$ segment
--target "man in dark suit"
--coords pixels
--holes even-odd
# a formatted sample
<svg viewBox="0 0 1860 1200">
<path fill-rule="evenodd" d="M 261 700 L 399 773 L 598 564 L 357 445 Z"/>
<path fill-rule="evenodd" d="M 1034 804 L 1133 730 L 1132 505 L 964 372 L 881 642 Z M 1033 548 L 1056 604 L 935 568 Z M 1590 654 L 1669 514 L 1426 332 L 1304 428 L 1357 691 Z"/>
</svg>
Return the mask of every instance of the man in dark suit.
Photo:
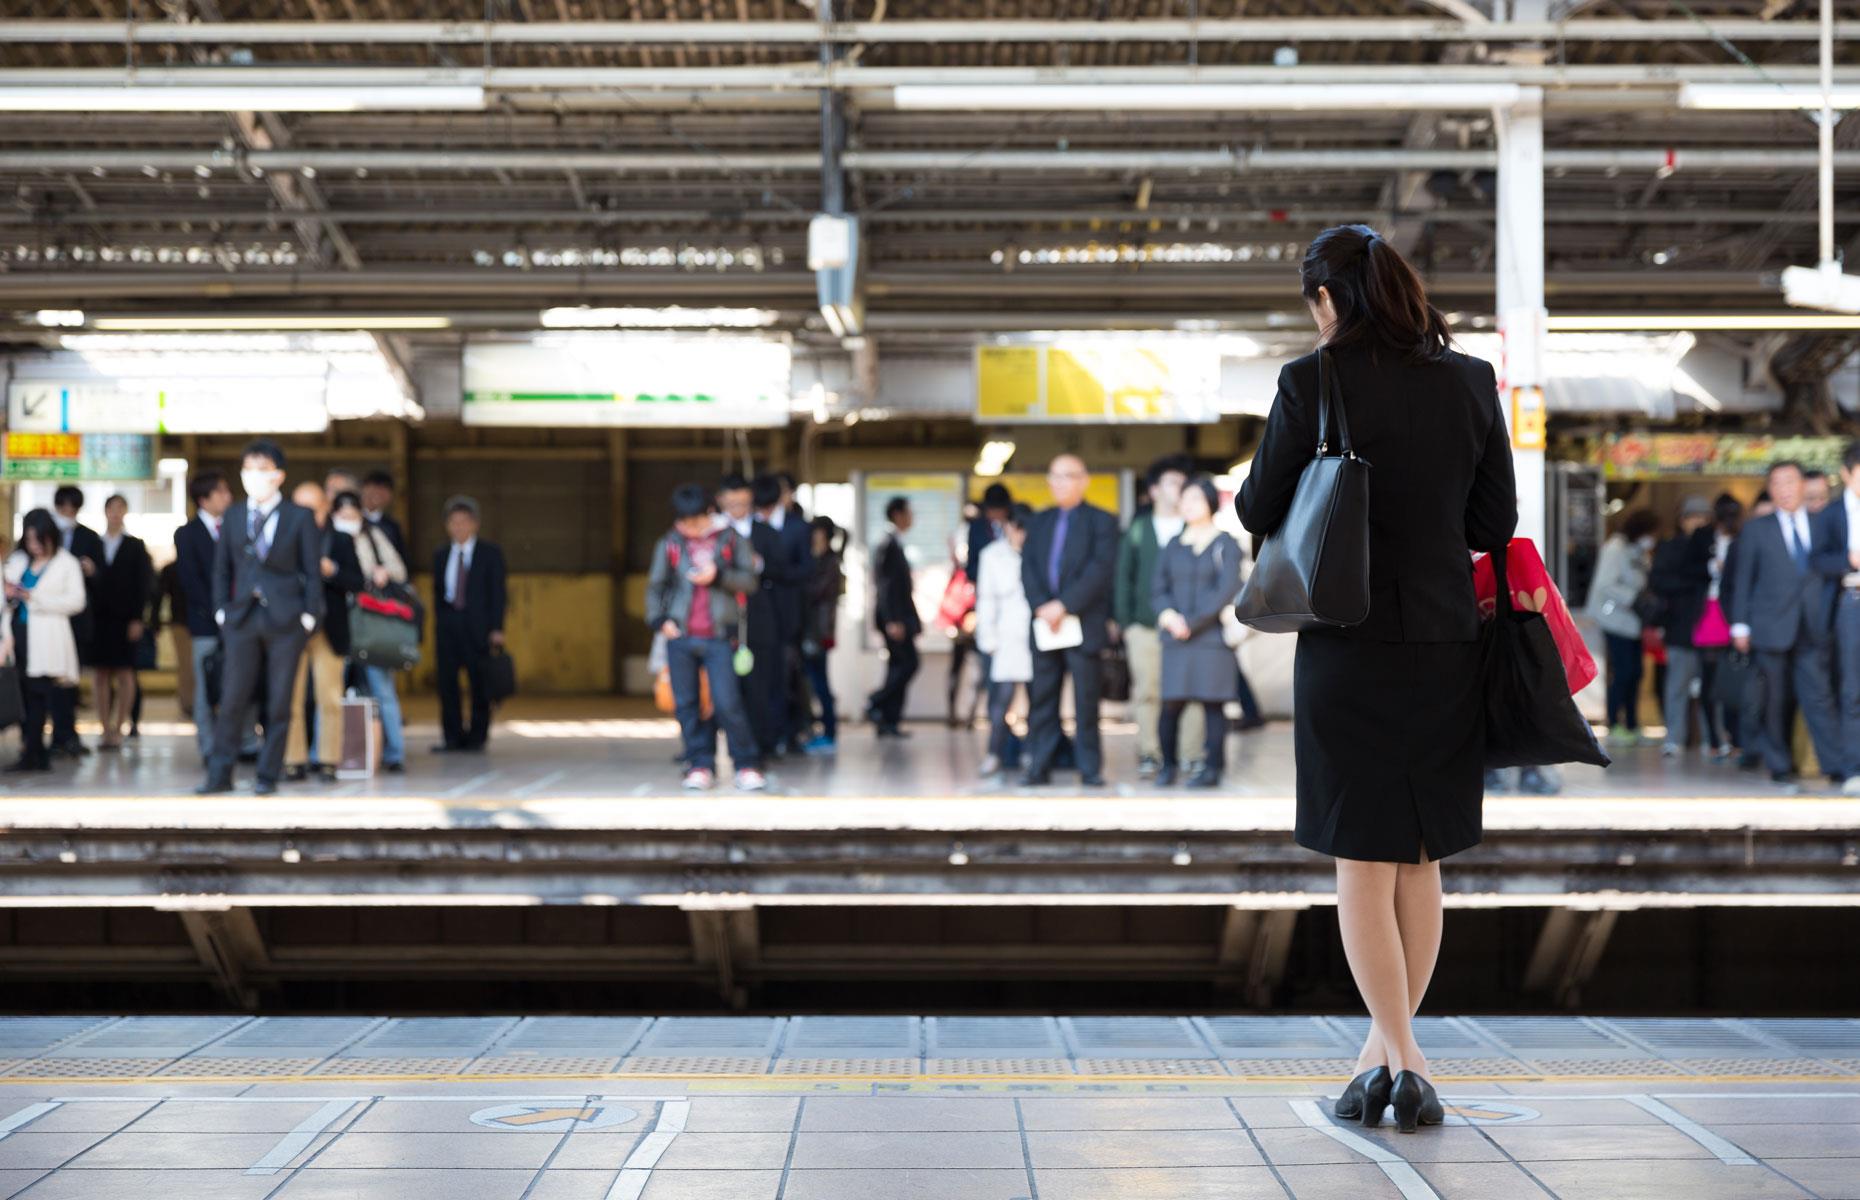
<svg viewBox="0 0 1860 1200">
<path fill-rule="evenodd" d="M 1022 786 L 1046 785 L 1061 738 L 1061 691 L 1067 673 L 1073 678 L 1077 754 L 1081 785 L 1103 785 L 1099 716 L 1100 696 L 1100 654 L 1107 642 L 1119 533 L 1117 518 L 1083 500 L 1091 478 L 1083 460 L 1073 454 L 1061 454 L 1049 466 L 1048 483 L 1056 506 L 1039 514 L 1032 523 L 1022 556 L 1023 583 L 1035 623 L 1033 678 L 1029 691 L 1031 743 Z M 1040 624 L 1055 634 L 1070 632 L 1074 619 L 1078 627 L 1072 645 L 1039 649 Z"/>
<path fill-rule="evenodd" d="M 788 583 L 787 559 L 781 539 L 769 525 L 756 517 L 753 485 L 740 474 L 732 473 L 722 480 L 716 495 L 721 521 L 749 542 L 754 554 L 758 585 L 743 609 L 743 643 L 750 651 L 753 662 L 742 688 L 744 703 L 759 749 L 765 759 L 779 757 L 784 745 L 783 728 L 777 718 L 786 716 L 786 693 L 782 686 L 784 651 L 782 610 L 775 597 Z"/>
<path fill-rule="evenodd" d="M 476 500 L 457 495 L 446 503 L 444 521 L 449 540 L 434 556 L 437 667 L 443 741 L 431 749 L 436 753 L 484 750 L 488 738 L 490 711 L 485 665 L 491 650 L 503 648 L 507 595 L 506 570 L 503 554 L 496 544 L 480 538 L 480 510 Z M 462 670 L 471 692 L 471 720 L 468 727 L 462 722 L 459 680 Z"/>
<path fill-rule="evenodd" d="M 100 534 L 77 520 L 84 503 L 84 492 L 74 485 L 62 485 L 54 493 L 53 516 L 67 550 L 77 559 L 84 576 L 87 601 L 87 609 L 71 618 L 72 632 L 78 648 L 80 664 L 90 666 L 98 575 L 105 561 L 105 548 Z M 50 707 L 51 727 L 51 751 L 76 758 L 90 752 L 77 735 L 75 724 L 80 689 L 74 685 L 54 687 Z"/>
<path fill-rule="evenodd" d="M 1734 644 L 1740 652 L 1752 653 L 1765 686 L 1762 755 L 1774 782 L 1795 790 L 1795 773 L 1791 738 L 1791 700 L 1801 707 L 1822 769 L 1842 778 L 1845 772 L 1831 690 L 1833 582 L 1812 567 L 1822 521 L 1809 513 L 1804 505 L 1803 470 L 1796 462 L 1779 462 L 1769 469 L 1768 490 L 1777 510 L 1771 516 L 1747 522 L 1739 536 L 1729 614 Z"/>
<path fill-rule="evenodd" d="M 299 654 L 324 615 L 320 539 L 314 515 L 281 496 L 286 455 L 276 443 L 259 438 L 248 444 L 242 456 L 241 482 L 247 498 L 229 508 L 215 549 L 211 587 L 214 614 L 224 646 L 222 697 L 206 779 L 198 794 L 228 793 L 243 734 L 240 721 L 250 697 L 262 695 L 264 739 L 257 767 L 256 795 L 273 794 L 281 772 L 290 721 L 291 696 Z"/>
<path fill-rule="evenodd" d="M 220 630 L 215 618 L 218 605 L 212 587 L 213 563 L 225 513 L 232 503 L 231 489 L 222 473 L 210 470 L 198 473 L 189 483 L 189 492 L 196 508 L 196 517 L 175 533 L 175 567 L 177 586 L 183 598 L 195 685 L 192 714 L 196 729 L 197 746 L 204 764 L 211 757 L 216 710 L 211 698 L 219 691 L 218 681 L 209 681 L 209 662 L 221 648 Z"/>
<path fill-rule="evenodd" d="M 391 513 L 395 490 L 394 478 L 388 471 L 376 469 L 367 473 L 361 483 L 361 494 L 365 519 L 387 537 L 404 564 L 412 562 L 401 527 Z"/>
<path fill-rule="evenodd" d="M 1830 582 L 1834 590 L 1832 622 L 1838 709 L 1838 736 L 1843 759 L 1840 765 L 1846 776 L 1842 791 L 1849 796 L 1860 795 L 1860 441 L 1853 441 L 1844 450 L 1840 476 L 1843 487 L 1824 509 L 1821 536 L 1813 562 L 1815 570 Z"/>
<path fill-rule="evenodd" d="M 763 575 L 764 586 L 770 588 L 779 623 L 779 661 L 769 682 L 774 691 L 770 708 L 772 732 L 778 748 L 790 753 L 804 753 L 805 729 L 811 714 L 804 704 L 797 706 L 797 695 L 804 695 L 800 649 L 804 627 L 806 589 L 812 574 L 812 532 L 805 519 L 796 517 L 791 495 L 777 474 L 758 476 L 751 491 L 759 522 L 775 535 L 778 563 Z"/>
<path fill-rule="evenodd" d="M 909 685 L 921 665 L 915 642 L 923 627 L 915 606 L 911 566 L 901 539 L 915 521 L 908 499 L 899 495 L 888 502 L 885 514 L 893 529 L 874 556 L 875 624 L 885 641 L 887 652 L 887 669 L 882 685 L 869 696 L 866 713 L 879 737 L 900 738 L 910 736 L 900 728 Z"/>
</svg>

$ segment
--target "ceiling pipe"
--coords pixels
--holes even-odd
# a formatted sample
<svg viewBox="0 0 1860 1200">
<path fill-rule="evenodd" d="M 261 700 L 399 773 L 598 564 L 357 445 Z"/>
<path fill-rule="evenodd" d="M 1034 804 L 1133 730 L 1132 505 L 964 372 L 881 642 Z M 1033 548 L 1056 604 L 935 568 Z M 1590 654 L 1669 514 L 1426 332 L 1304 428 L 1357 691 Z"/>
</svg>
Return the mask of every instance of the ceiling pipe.
<svg viewBox="0 0 1860 1200">
<path fill-rule="evenodd" d="M 449 151 L 291 149 L 241 152 L 215 148 L 199 150 L 0 150 L 0 170 L 47 170 L 190 171 L 194 169 L 429 171 L 434 172 L 521 171 L 616 173 L 740 171 L 818 171 L 822 159 L 818 151 L 701 153 L 530 151 L 476 149 Z M 1410 148 L 1283 150 L 1212 149 L 1208 150 L 1032 150 L 846 151 L 842 159 L 848 170 L 966 173 L 999 171 L 1334 172 L 1386 170 L 1480 170 L 1498 167 L 1496 151 Z M 1547 170 L 1708 170 L 1716 172 L 1757 172 L 1784 169 L 1814 169 L 1819 160 L 1814 148 L 1694 148 L 1548 149 L 1543 158 Z M 1860 167 L 1860 149 L 1834 152 L 1837 167 Z"/>
<path fill-rule="evenodd" d="M 325 213 L 289 212 L 267 209 L 181 211 L 171 207 L 104 208 L 57 211 L 0 210 L 0 227 L 127 224 L 251 226 L 302 223 L 453 225 L 642 225 L 711 224 L 806 225 L 811 212 L 774 208 L 735 211 L 677 210 L 501 209 L 345 209 Z M 1117 208 L 1067 209 L 888 208 L 866 213 L 864 219 L 874 225 L 954 223 L 975 225 L 1100 223 L 1134 225 L 1168 232 L 1183 221 L 1202 231 L 1212 221 L 1226 233 L 1236 226 L 1292 227 L 1360 220 L 1366 214 L 1363 208 L 1311 209 L 1203 209 L 1161 205 L 1142 210 Z M 1756 208 L 1595 208 L 1557 208 L 1545 214 L 1547 223 L 1567 225 L 1816 224 L 1817 213 Z M 1495 216 L 1491 207 L 1376 210 L 1377 217 L 1414 218 L 1438 223 L 1490 225 Z M 1860 223 L 1860 208 L 1836 212 L 1841 223 Z"/>
<path fill-rule="evenodd" d="M 906 21 L 817 23 L 802 21 L 581 21 L 522 23 L 458 21 L 396 21 L 130 22 L 99 20 L 0 20 L 0 42 L 49 44 L 336 45 L 377 44 L 428 45 L 816 45 L 820 42 L 890 44 L 1201 42 L 1205 43 L 1364 42 L 1702 42 L 1723 39 L 1766 43 L 1815 41 L 1819 35 L 1818 22 L 1729 18 L 1710 21 L 1590 19 L 1496 23 L 1425 19 L 1257 19 L 1068 21 L 1064 20 Z M 1860 38 L 1860 21 L 1839 24 L 1838 38 Z"/>
<path fill-rule="evenodd" d="M 19 68 L 0 70 L 0 86 L 11 88 L 82 86 L 112 87 L 209 86 L 246 87 L 315 86 L 389 87 L 404 86 L 482 86 L 488 90 L 555 90 L 685 88 L 882 88 L 943 85 L 1272 84 L 1346 83 L 1356 85 L 1476 83 L 1540 86 L 1555 89 L 1586 85 L 1661 86 L 1674 90 L 1686 83 L 1749 82 L 1750 68 L 1741 64 L 1573 64 L 1518 62 L 1379 64 L 1323 62 L 1284 67 L 1267 64 L 1217 65 L 975 67 L 862 65 L 848 60 L 824 67 L 816 62 L 694 67 L 491 66 L 475 68 L 381 67 L 339 64 L 248 67 L 176 66 Z M 1765 80 L 1783 84 L 1816 84 L 1820 73 L 1814 65 L 1774 64 L 1763 67 Z M 1860 85 L 1860 67 L 1836 71 L 1837 85 Z"/>
</svg>

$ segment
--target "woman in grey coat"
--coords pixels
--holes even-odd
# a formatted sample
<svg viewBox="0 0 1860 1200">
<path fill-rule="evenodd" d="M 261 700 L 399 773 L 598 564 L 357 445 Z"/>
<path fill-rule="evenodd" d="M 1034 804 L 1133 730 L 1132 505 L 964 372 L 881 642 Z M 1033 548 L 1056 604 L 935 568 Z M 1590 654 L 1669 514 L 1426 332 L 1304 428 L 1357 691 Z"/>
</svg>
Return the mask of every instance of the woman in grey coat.
<svg viewBox="0 0 1860 1200">
<path fill-rule="evenodd" d="M 1164 760 L 1155 780 L 1160 786 L 1173 783 L 1177 777 L 1178 730 L 1182 712 L 1190 702 L 1200 702 L 1206 718 L 1203 769 L 1187 782 L 1190 787 L 1213 788 L 1221 781 L 1227 727 L 1223 705 L 1238 692 L 1238 659 L 1223 637 L 1222 613 L 1232 604 L 1240 588 L 1241 549 L 1235 538 L 1217 528 L 1213 520 L 1219 497 L 1213 483 L 1204 475 L 1184 486 L 1178 513 L 1187 522 L 1181 533 L 1161 550 L 1152 589 L 1162 641 L 1162 710 L 1158 728 Z"/>
</svg>

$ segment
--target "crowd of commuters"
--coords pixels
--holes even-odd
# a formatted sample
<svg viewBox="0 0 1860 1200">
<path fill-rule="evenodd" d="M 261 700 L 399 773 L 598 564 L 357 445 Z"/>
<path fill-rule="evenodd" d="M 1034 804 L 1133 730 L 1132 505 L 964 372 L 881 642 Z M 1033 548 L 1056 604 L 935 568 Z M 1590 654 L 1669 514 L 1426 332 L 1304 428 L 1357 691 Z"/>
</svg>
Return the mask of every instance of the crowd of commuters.
<svg viewBox="0 0 1860 1200">
<path fill-rule="evenodd" d="M 1048 784 L 1055 770 L 1075 770 L 1084 787 L 1105 783 L 1099 722 L 1106 655 L 1127 654 L 1141 747 L 1137 769 L 1142 777 L 1212 788 L 1222 776 L 1229 701 L 1242 704 L 1242 730 L 1263 725 L 1239 667 L 1236 631 L 1228 612 L 1240 586 L 1243 551 L 1237 539 L 1215 527 L 1220 494 L 1182 455 L 1159 460 L 1146 475 L 1146 504 L 1129 530 L 1086 499 L 1091 475 L 1079 456 L 1062 453 L 1048 468 L 1051 506 L 1038 513 L 997 483 L 988 488 L 951 545 L 953 581 L 939 617 L 963 653 L 951 656 L 950 717 L 959 725 L 965 660 L 973 660 L 989 719 L 983 775 L 1014 773 L 1023 787 Z M 672 495 L 672 525 L 653 549 L 646 600 L 654 663 L 680 725 L 685 787 L 704 790 L 716 784 L 719 731 L 728 741 L 738 789 L 764 789 L 766 763 L 785 754 L 833 754 L 839 743 L 839 717 L 827 669 L 845 589 L 844 531 L 824 515 L 809 522 L 796 504 L 793 479 L 771 473 L 752 480 L 727 475 L 714 491 L 686 483 Z M 916 604 L 917 582 L 907 543 L 916 518 L 908 497 L 895 496 L 883 506 L 885 529 L 871 555 L 872 627 L 884 647 L 884 671 L 863 710 L 878 739 L 907 738 L 903 723 L 926 623 Z M 1027 736 L 1012 727 L 1016 699 L 1025 689 Z M 1062 698 L 1070 679 L 1073 735 L 1062 727 Z"/>
<path fill-rule="evenodd" d="M 1777 785 L 1799 789 L 1798 715 L 1820 771 L 1848 794 L 1860 794 L 1860 441 L 1846 449 L 1837 493 L 1826 476 L 1788 460 L 1771 466 L 1766 489 L 1747 513 L 1735 497 L 1688 497 L 1680 504 L 1675 534 L 1658 541 L 1656 515 L 1642 508 L 1627 514 L 1600 554 L 1588 604 L 1607 639 L 1607 708 L 1613 741 L 1640 742 L 1639 701 L 1646 663 L 1653 662 L 1665 727 L 1663 754 L 1678 758 L 1693 743 L 1714 760 L 1736 759 L 1747 770 L 1766 770 Z"/>
<path fill-rule="evenodd" d="M 54 757 L 91 754 L 76 732 L 79 684 L 88 668 L 101 735 L 94 749 L 113 752 L 136 735 L 141 706 L 137 672 L 153 667 L 164 610 L 174 645 L 178 707 L 194 724 L 194 745 L 206 772 L 201 794 L 230 791 L 237 762 L 254 763 L 258 794 L 270 794 L 283 781 L 333 780 L 342 757 L 344 697 L 373 697 L 381 731 L 379 766 L 390 773 L 405 770 L 405 747 L 396 668 L 352 654 L 351 612 L 363 597 L 399 599 L 409 647 L 419 641 L 419 610 L 410 590 L 406 541 L 391 514 L 395 481 L 379 470 L 361 479 L 342 469 L 284 492 L 286 455 L 275 442 L 259 438 L 244 448 L 238 480 L 241 500 L 224 473 L 204 469 L 188 481 L 194 515 L 174 533 L 174 559 L 157 575 L 147 545 L 125 529 L 129 503 L 122 495 L 106 499 L 101 534 L 77 521 L 85 499 L 77 487 L 59 487 L 51 507 L 24 514 L 20 539 L 4 565 L 6 616 L 0 623 L 0 659 L 13 664 L 22 689 L 22 753 L 10 771 L 50 771 Z M 506 582 L 498 547 L 479 539 L 476 503 L 458 496 L 446 505 L 447 544 L 437 552 L 434 579 L 443 743 L 435 751 L 483 749 L 490 718 L 483 662 L 503 640 Z M 467 725 L 460 714 L 459 674 L 471 679 L 472 719 Z"/>
</svg>

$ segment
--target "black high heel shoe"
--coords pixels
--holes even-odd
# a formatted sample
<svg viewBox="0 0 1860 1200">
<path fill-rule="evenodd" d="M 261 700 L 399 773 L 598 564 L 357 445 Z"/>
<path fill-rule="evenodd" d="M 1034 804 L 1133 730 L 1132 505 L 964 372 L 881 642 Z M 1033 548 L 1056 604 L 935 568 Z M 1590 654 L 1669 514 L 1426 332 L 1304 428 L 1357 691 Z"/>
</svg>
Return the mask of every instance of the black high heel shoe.
<svg viewBox="0 0 1860 1200">
<path fill-rule="evenodd" d="M 1432 1085 L 1423 1077 L 1413 1072 L 1404 1070 L 1395 1075 L 1390 1095 L 1398 1128 L 1404 1133 L 1414 1133 L 1419 1125 L 1440 1125 L 1444 1119 L 1444 1110 Z"/>
<path fill-rule="evenodd" d="M 1333 1106 L 1333 1115 L 1346 1120 L 1359 1120 L 1366 1126 L 1373 1128 L 1379 1124 L 1383 1110 L 1389 1103 L 1391 1080 L 1387 1066 L 1378 1066 L 1357 1076 L 1349 1083 Z"/>
</svg>

